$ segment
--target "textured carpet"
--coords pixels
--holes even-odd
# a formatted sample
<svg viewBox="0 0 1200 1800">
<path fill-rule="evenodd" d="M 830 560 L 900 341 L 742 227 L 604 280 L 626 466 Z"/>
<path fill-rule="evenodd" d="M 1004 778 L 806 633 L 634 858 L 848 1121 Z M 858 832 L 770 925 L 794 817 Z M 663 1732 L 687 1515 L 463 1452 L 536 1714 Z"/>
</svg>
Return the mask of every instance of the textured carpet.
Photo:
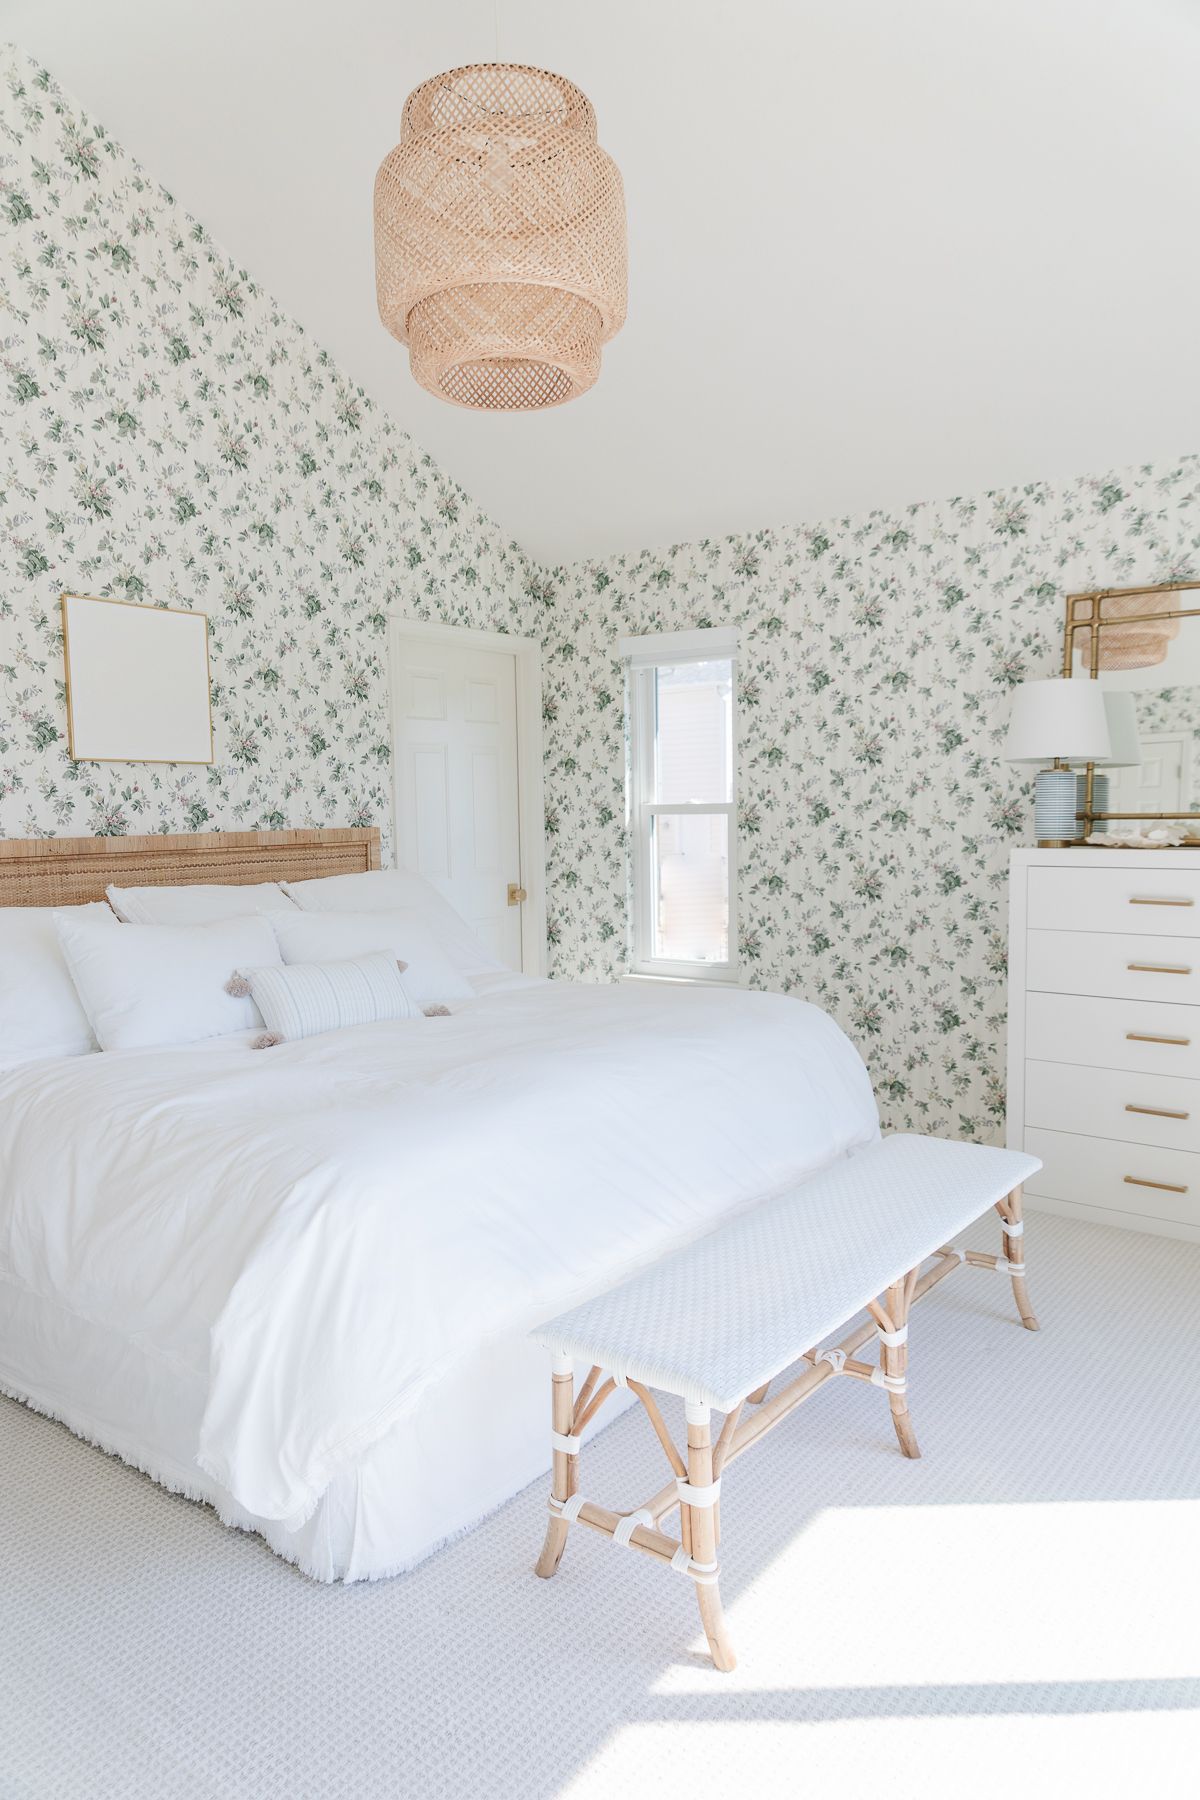
<svg viewBox="0 0 1200 1800">
<path fill-rule="evenodd" d="M 543 1482 L 409 1576 L 345 1590 L 314 1585 L 248 1538 L 12 1402 L 0 1400 L 0 1793 L 5 1799 L 330 1800 L 684 1796 L 994 1796 L 1194 1797 L 1200 1746 L 1200 1327 L 1200 1248 L 1036 1215 L 1026 1238 L 1039 1336 L 1016 1326 L 1007 1282 L 964 1270 L 937 1289 L 914 1315 L 911 1404 L 925 1459 L 908 1464 L 897 1454 L 882 1394 L 854 1382 L 833 1383 L 728 1474 L 724 1497 L 723 1587 L 740 1664 L 733 1676 L 716 1675 L 703 1655 L 690 1583 L 576 1530 L 557 1578 L 542 1584 L 530 1572 L 545 1522 Z M 618 1420 L 585 1455 L 585 1491 L 628 1505 L 661 1483 L 661 1454 L 640 1411 Z"/>
</svg>

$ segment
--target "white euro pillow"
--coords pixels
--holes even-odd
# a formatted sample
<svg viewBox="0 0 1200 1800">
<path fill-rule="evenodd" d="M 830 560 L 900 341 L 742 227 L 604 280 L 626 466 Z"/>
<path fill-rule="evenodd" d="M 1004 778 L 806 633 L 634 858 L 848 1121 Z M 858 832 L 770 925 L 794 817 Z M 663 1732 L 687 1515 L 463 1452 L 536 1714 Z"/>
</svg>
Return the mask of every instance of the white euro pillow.
<svg viewBox="0 0 1200 1800">
<path fill-rule="evenodd" d="M 240 971 L 261 1014 L 267 1032 L 257 1047 L 296 1040 L 334 1030 L 386 1021 L 424 1019 L 422 1009 L 408 989 L 394 958 L 385 953 L 324 963 L 267 966 Z"/>
<path fill-rule="evenodd" d="M 54 922 L 72 978 L 100 1047 L 106 1051 L 176 1046 L 260 1027 L 262 1019 L 250 995 L 228 993 L 225 987 L 241 967 L 279 963 L 279 950 L 266 917 L 253 916 L 189 926 L 124 924 L 111 931 L 91 920 L 74 920 L 60 913 Z"/>
<path fill-rule="evenodd" d="M 279 883 L 268 882 L 259 884 L 194 884 L 130 887 L 109 886 L 106 890 L 109 901 L 119 920 L 135 924 L 183 925 L 200 924 L 278 910 L 290 904 Z"/>
<path fill-rule="evenodd" d="M 493 973 L 507 966 L 492 957 L 467 922 L 424 877 L 404 870 L 379 870 L 282 883 L 285 892 L 298 908 L 311 913 L 352 913 L 409 911 L 420 916 L 456 967 L 464 975 Z"/>
<path fill-rule="evenodd" d="M 394 961 L 403 961 L 405 986 L 422 1005 L 474 999 L 476 993 L 467 978 L 455 967 L 420 914 L 411 910 L 356 913 L 342 912 L 304 912 L 294 906 L 286 912 L 268 914 L 285 965 L 334 962 L 384 952 Z"/>
<path fill-rule="evenodd" d="M 117 919 L 104 901 L 64 908 L 0 907 L 0 1070 L 55 1057 L 93 1053 L 99 1048 L 63 953 L 54 922 L 58 913 L 85 919 L 113 935 L 119 928 Z"/>
</svg>

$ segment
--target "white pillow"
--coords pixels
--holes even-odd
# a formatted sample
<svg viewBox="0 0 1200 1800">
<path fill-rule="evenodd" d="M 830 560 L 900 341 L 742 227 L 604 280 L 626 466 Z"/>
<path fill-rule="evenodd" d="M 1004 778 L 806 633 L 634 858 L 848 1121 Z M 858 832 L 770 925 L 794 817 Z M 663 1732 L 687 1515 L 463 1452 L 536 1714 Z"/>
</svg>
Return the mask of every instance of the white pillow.
<svg viewBox="0 0 1200 1800">
<path fill-rule="evenodd" d="M 105 902 L 95 902 L 67 908 L 0 907 L 0 1070 L 36 1060 L 95 1052 L 98 1045 L 69 972 L 54 924 L 56 913 L 84 918 L 113 934 L 119 923 Z"/>
<path fill-rule="evenodd" d="M 284 964 L 309 964 L 336 961 L 383 952 L 407 965 L 403 971 L 406 987 L 422 1005 L 474 999 L 474 989 L 445 954 L 421 916 L 411 910 L 373 913 L 307 913 L 292 907 L 288 912 L 268 914 Z"/>
<path fill-rule="evenodd" d="M 280 955 L 268 920 L 257 915 L 193 926 L 123 925 L 112 931 L 91 920 L 75 920 L 59 912 L 55 924 L 71 974 L 102 1050 L 117 1050 L 179 1045 L 261 1026 L 260 1014 L 249 996 L 228 994 L 226 985 L 241 966 L 277 963 Z"/>
<path fill-rule="evenodd" d="M 494 972 L 504 967 L 485 948 L 470 926 L 425 878 L 403 870 L 381 870 L 282 883 L 283 888 L 293 902 L 305 912 L 331 913 L 411 910 L 419 914 L 460 973 L 467 975 Z"/>
<path fill-rule="evenodd" d="M 259 1045 L 297 1040 L 324 1032 L 381 1021 L 423 1019 L 422 1009 L 407 989 L 394 957 L 384 952 L 349 960 L 242 969 L 268 1032 Z"/>
<path fill-rule="evenodd" d="M 281 886 L 273 882 L 258 884 L 208 884 L 129 887 L 109 886 L 106 890 L 110 903 L 119 920 L 135 924 L 178 925 L 204 924 L 218 920 L 274 911 L 286 906 L 288 902 Z"/>
</svg>

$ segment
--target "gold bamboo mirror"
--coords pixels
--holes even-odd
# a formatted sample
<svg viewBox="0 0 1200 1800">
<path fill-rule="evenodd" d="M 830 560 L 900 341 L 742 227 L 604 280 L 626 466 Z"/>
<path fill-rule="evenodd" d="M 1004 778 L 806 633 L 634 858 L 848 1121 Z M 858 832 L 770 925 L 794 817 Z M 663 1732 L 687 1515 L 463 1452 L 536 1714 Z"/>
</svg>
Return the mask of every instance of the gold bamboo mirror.
<svg viewBox="0 0 1200 1800">
<path fill-rule="evenodd" d="M 1174 821 L 1180 831 L 1192 826 L 1200 846 L 1200 624 L 1184 624 L 1200 618 L 1200 579 L 1132 588 L 1096 590 L 1067 596 L 1063 676 L 1096 680 L 1103 686 L 1114 752 L 1108 765 L 1088 763 L 1080 784 L 1080 821 L 1085 839 L 1100 827 L 1107 832 L 1127 830 L 1134 821 Z"/>
</svg>

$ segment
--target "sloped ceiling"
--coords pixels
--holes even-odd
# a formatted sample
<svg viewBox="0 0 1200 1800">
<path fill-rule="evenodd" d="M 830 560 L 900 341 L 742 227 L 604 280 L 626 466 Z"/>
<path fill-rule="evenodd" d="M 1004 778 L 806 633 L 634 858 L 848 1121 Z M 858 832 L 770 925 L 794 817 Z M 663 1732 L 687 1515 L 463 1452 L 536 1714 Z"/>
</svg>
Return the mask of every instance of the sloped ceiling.
<svg viewBox="0 0 1200 1800">
<path fill-rule="evenodd" d="M 0 25 L 52 71 L 529 551 L 547 563 L 1088 470 L 1195 447 L 1200 440 L 1200 228 L 1200 5 L 1180 0 L 610 0 L 158 0 L 0 0 Z M 583 85 L 598 109 L 602 141 L 624 170 L 630 221 L 631 311 L 593 392 L 560 410 L 527 417 L 482 417 L 439 404 L 412 384 L 405 351 L 382 331 L 374 307 L 370 193 L 376 164 L 396 138 L 405 93 L 430 72 L 498 54 L 561 70 Z"/>
</svg>

